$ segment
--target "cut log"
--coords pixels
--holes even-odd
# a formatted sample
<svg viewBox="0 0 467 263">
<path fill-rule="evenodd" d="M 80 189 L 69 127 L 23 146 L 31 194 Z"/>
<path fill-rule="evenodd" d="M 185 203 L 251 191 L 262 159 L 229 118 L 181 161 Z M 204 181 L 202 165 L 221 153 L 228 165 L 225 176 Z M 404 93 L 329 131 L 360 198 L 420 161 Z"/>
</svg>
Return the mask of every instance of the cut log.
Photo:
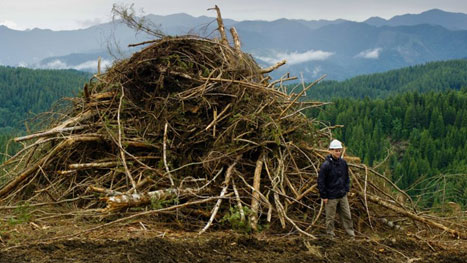
<svg viewBox="0 0 467 263">
<path fill-rule="evenodd" d="M 232 37 L 234 41 L 234 46 L 236 51 L 240 54 L 241 54 L 241 42 L 240 42 L 238 34 L 235 28 L 233 27 L 231 28 L 230 29 L 230 30 Z"/>
<path fill-rule="evenodd" d="M 254 190 L 252 194 L 251 209 L 251 221 L 250 223 L 253 230 L 257 231 L 258 216 L 259 198 L 260 188 L 261 174 L 263 163 L 263 153 L 261 153 L 256 163 L 256 166 L 254 174 L 253 182 L 253 186 Z"/>
<path fill-rule="evenodd" d="M 426 224 L 437 228 L 449 233 L 458 238 L 467 239 L 467 234 L 454 229 L 449 228 L 439 223 L 429 219 L 425 218 L 413 213 L 396 206 L 376 196 L 370 195 L 366 194 L 367 199 L 384 207 L 385 207 L 410 218 Z M 361 192 L 357 191 L 356 193 L 362 197 L 366 196 Z"/>
<path fill-rule="evenodd" d="M 280 67 L 285 64 L 286 64 L 286 60 L 283 60 L 279 62 L 274 65 L 270 66 L 271 67 L 265 68 L 260 70 L 260 73 L 264 74 L 269 73 Z"/>
<path fill-rule="evenodd" d="M 166 200 L 173 199 L 180 195 L 195 194 L 197 191 L 193 189 L 183 189 L 170 188 L 166 189 L 149 192 L 137 194 L 118 194 L 113 196 L 107 197 L 103 197 L 102 200 L 106 201 L 107 205 L 106 210 L 108 212 L 120 210 L 127 207 L 138 207 L 144 205 L 150 204 L 151 202 L 162 201 Z M 97 192 L 102 192 L 103 189 L 94 187 L 92 190 L 100 190 Z M 106 194 L 109 190 L 105 191 L 105 188 L 104 191 Z"/>
<path fill-rule="evenodd" d="M 221 43 L 224 45 L 228 46 L 229 44 L 227 39 L 227 35 L 226 34 L 225 29 L 221 15 L 221 13 L 219 8 L 216 4 L 215 7 L 207 10 L 212 10 L 212 9 L 216 10 L 217 14 L 218 30 L 221 36 Z"/>
</svg>

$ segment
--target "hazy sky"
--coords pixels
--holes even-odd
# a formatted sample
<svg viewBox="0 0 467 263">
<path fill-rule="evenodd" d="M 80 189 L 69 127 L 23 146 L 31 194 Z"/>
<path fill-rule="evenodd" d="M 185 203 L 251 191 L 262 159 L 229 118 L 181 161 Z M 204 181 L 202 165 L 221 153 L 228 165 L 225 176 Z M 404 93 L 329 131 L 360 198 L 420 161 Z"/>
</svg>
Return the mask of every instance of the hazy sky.
<svg viewBox="0 0 467 263">
<path fill-rule="evenodd" d="M 137 13 L 165 15 L 177 13 L 187 13 L 194 16 L 215 16 L 215 12 L 206 10 L 216 4 L 221 8 L 223 17 L 238 20 L 273 20 L 281 18 L 290 18 L 310 20 L 327 19 L 333 20 L 339 18 L 356 21 L 362 21 L 373 16 L 377 16 L 388 19 L 394 16 L 409 13 L 416 14 L 430 9 L 437 8 L 445 11 L 467 13 L 467 0 L 318 0 L 188 0 L 139 0 L 127 1 L 105 0 L 0 0 L 0 23 L 14 29 L 30 29 L 36 27 L 57 30 L 84 28 L 111 20 L 111 11 L 113 3 L 128 5 L 133 3 Z"/>
</svg>

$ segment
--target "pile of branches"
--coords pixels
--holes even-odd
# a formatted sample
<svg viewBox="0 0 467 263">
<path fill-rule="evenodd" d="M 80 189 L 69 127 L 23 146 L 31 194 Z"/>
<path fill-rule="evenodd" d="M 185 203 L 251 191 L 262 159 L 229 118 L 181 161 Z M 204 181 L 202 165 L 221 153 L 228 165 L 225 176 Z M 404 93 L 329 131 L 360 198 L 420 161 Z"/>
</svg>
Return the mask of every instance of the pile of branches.
<svg viewBox="0 0 467 263">
<path fill-rule="evenodd" d="M 177 209 L 177 213 L 184 213 L 186 221 L 204 220 L 203 232 L 220 219 L 238 214 L 240 222 L 254 230 L 265 224 L 278 229 L 294 229 L 311 237 L 310 226 L 315 224 L 324 208 L 316 190 L 317 172 L 327 153 L 326 147 L 331 137 L 331 128 L 308 119 L 302 113 L 303 109 L 322 106 L 321 102 L 302 102 L 299 97 L 319 79 L 297 94 L 286 94 L 281 83 L 289 78 L 285 77 L 272 82 L 267 74 L 285 62 L 263 70 L 248 54 L 242 52 L 235 30 L 231 30 L 235 46 L 229 46 L 219 15 L 220 40 L 207 39 L 193 36 L 167 37 L 154 41 L 131 57 L 116 63 L 103 74 L 97 74 L 84 86 L 82 95 L 72 99 L 72 106 L 46 130 L 15 139 L 28 142 L 25 147 L 3 165 L 6 174 L 2 178 L 0 194 L 4 204 L 12 204 L 20 200 L 35 204 L 71 202 L 78 208 L 98 208 L 104 213 L 115 213 L 143 206 L 169 211 Z M 371 225 L 370 211 L 367 200 L 419 220 L 423 218 L 396 201 L 388 192 L 390 181 L 379 184 L 368 180 L 363 166 L 354 162 L 352 176 L 359 199 L 353 204 L 355 216 L 367 214 Z"/>
</svg>

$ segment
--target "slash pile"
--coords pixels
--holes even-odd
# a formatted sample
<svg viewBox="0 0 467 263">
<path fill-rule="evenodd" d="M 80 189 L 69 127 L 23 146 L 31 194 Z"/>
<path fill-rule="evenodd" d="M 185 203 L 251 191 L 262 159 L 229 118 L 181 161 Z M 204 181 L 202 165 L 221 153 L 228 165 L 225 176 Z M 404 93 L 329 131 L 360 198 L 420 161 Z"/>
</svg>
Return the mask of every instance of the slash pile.
<svg viewBox="0 0 467 263">
<path fill-rule="evenodd" d="M 190 36 L 163 38 L 138 52 L 128 59 L 118 62 L 104 74 L 95 76 L 84 88 L 83 96 L 73 99 L 73 108 L 49 130 L 17 139 L 22 140 L 37 139 L 6 164 L 15 166 L 17 173 L 11 175 L 11 181 L 3 185 L 0 195 L 9 199 L 60 201 L 85 196 L 90 190 L 109 194 L 107 211 L 151 203 L 160 199 L 176 198 L 185 200 L 223 194 L 232 199 L 234 206 L 249 206 L 253 198 L 270 210 L 285 209 L 283 202 L 290 196 L 298 197 L 314 184 L 321 154 L 313 153 L 313 146 L 318 152 L 322 137 L 327 141 L 328 130 L 318 130 L 313 123 L 301 114 L 297 105 L 317 106 L 322 103 L 293 103 L 290 96 L 278 90 L 263 71 L 249 55 L 217 41 Z M 102 200 L 83 198 L 79 202 L 82 207 L 98 207 Z M 253 182 L 255 170 L 260 179 Z M 23 191 L 27 184 L 29 191 Z"/>
<path fill-rule="evenodd" d="M 274 68 L 261 69 L 250 55 L 243 53 L 238 46 L 232 47 L 226 42 L 191 36 L 165 37 L 152 43 L 129 58 L 116 63 L 104 74 L 97 74 L 85 85 L 82 95 L 72 99 L 72 106 L 46 130 L 16 139 L 18 141 L 33 141 L 3 165 L 6 172 L 1 181 L 0 196 L 6 205 L 22 200 L 32 204 L 72 202 L 76 208 L 103 208 L 102 212 L 121 212 L 144 206 L 185 214 L 187 222 L 195 219 L 206 223 L 201 232 L 223 219 L 234 225 L 234 217 L 238 215 L 238 224 L 256 230 L 266 224 L 275 229 L 294 229 L 306 235 L 312 235 L 305 228 L 316 223 L 322 210 L 316 187 L 317 172 L 326 154 L 326 147 L 331 135 L 330 129 L 305 117 L 301 112 L 305 108 L 321 106 L 321 102 L 305 102 L 297 100 L 300 95 L 281 92 L 282 80 L 271 82 L 267 74 Z M 360 199 L 354 202 L 355 216 L 370 216 L 367 199 L 386 207 L 392 205 L 375 194 L 386 191 L 381 182 L 368 182 L 362 174 L 363 166 L 353 164 L 354 188 Z M 392 204 L 393 208 L 411 214 L 405 207 Z"/>
</svg>

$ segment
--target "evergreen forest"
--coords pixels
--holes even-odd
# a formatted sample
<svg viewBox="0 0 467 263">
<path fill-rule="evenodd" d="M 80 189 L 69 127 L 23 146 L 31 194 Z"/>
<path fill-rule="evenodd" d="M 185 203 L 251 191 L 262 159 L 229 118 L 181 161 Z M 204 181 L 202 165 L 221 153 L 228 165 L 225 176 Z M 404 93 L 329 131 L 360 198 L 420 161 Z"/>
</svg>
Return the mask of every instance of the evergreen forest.
<svg viewBox="0 0 467 263">
<path fill-rule="evenodd" d="M 10 154 L 14 152 L 18 147 L 18 145 L 8 144 L 9 139 L 20 134 L 24 134 L 26 130 L 30 128 L 26 125 L 27 121 L 35 117 L 40 113 L 49 111 L 56 102 L 63 98 L 77 95 L 85 83 L 90 79 L 91 74 L 74 70 L 45 70 L 8 67 L 0 66 L 0 149 L 2 153 L 8 152 Z"/>
<path fill-rule="evenodd" d="M 446 91 L 452 89 L 458 90 L 467 83 L 467 59 L 462 59 L 458 60 L 454 60 L 428 63 L 390 71 L 368 75 L 362 75 L 343 81 L 322 81 L 307 92 L 307 99 L 312 100 L 328 101 L 337 98 L 351 98 L 362 99 L 366 97 L 371 98 L 385 98 L 392 95 L 406 92 L 415 91 L 422 93 L 433 91 Z"/>
<path fill-rule="evenodd" d="M 447 202 L 455 202 L 467 208 L 467 60 L 454 60 L 456 61 L 434 62 L 423 65 L 366 76 L 361 76 L 341 82 L 325 82 L 306 95 L 309 101 L 319 90 L 319 100 L 332 102 L 323 108 L 310 110 L 305 113 L 310 117 L 318 119 L 330 125 L 344 125 L 334 130 L 334 136 L 344 142 L 350 154 L 361 158 L 364 163 L 376 167 L 393 181 L 401 188 L 407 191 L 420 207 L 442 209 Z"/>
</svg>

